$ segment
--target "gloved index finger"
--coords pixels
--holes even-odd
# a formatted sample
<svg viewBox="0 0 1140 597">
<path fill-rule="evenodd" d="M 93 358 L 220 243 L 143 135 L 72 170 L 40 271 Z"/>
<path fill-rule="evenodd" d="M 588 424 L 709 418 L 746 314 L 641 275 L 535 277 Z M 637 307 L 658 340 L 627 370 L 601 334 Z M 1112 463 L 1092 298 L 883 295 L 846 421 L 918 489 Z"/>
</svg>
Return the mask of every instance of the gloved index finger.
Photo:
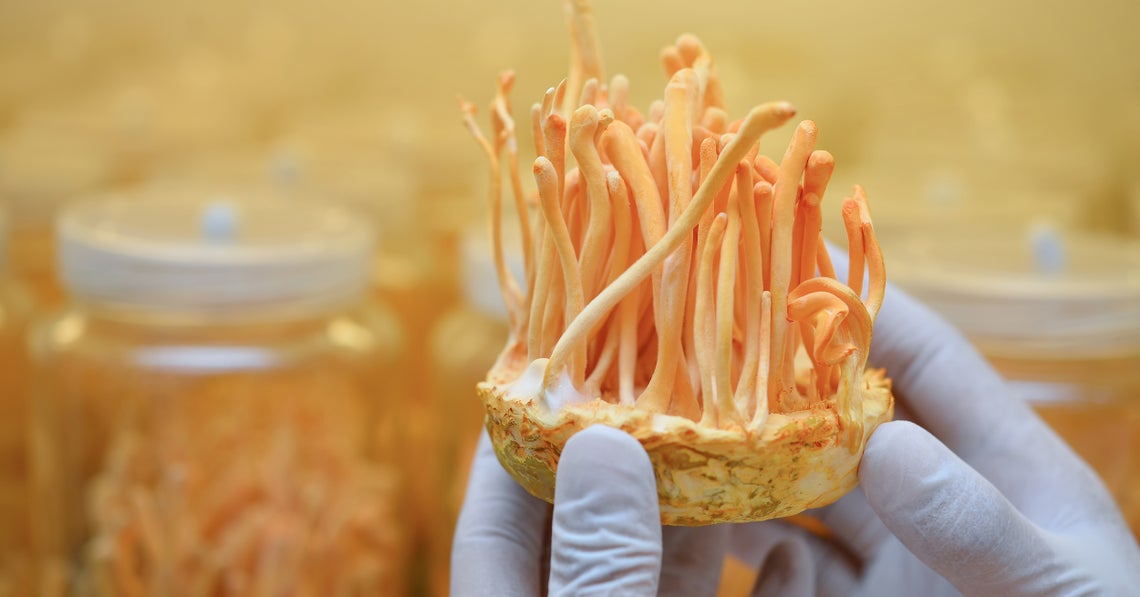
<svg viewBox="0 0 1140 597">
<path fill-rule="evenodd" d="M 570 437 L 562 453 L 557 471 L 551 547 L 550 595 L 657 595 L 662 561 L 662 535 L 655 476 L 649 457 L 636 439 L 617 429 L 595 425 Z"/>
<path fill-rule="evenodd" d="M 500 464 L 494 453 L 488 435 L 483 432 L 472 467 L 468 488 L 457 526 L 452 548 L 451 595 L 528 596 L 540 594 L 542 579 L 541 559 L 544 552 L 549 505 L 530 495 L 510 477 Z"/>
</svg>

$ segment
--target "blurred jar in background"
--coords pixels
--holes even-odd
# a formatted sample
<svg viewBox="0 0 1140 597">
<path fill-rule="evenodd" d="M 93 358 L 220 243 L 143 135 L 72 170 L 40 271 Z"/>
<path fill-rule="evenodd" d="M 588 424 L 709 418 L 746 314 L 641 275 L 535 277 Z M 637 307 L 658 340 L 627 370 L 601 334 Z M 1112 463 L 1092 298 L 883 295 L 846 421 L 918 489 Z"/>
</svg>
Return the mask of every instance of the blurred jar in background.
<svg viewBox="0 0 1140 597">
<path fill-rule="evenodd" d="M 17 111 L 31 104 L 84 88 L 105 73 L 106 63 L 97 43 L 100 33 L 98 25 L 81 7 L 75 5 L 48 12 L 44 21 L 31 28 L 37 30 L 31 37 L 18 40 L 16 35 L 1 35 L 0 46 L 0 129 L 9 124 Z M 30 24 L 13 18 L 7 24 L 27 33 Z"/>
<path fill-rule="evenodd" d="M 1011 392 L 1029 401 L 1066 441 L 1099 472 L 1118 502 L 1134 532 L 1140 535 L 1140 243 L 1111 236 L 1076 233 L 1062 234 L 1047 226 L 1033 226 L 1023 233 L 986 231 L 956 227 L 954 233 L 930 231 L 883 241 L 893 280 L 946 316 L 968 336 L 1007 379 Z"/>
<path fill-rule="evenodd" d="M 227 86 L 232 84 L 226 73 L 214 64 L 194 64 L 153 72 L 144 69 L 131 72 L 130 76 L 116 79 L 86 93 L 62 97 L 28 106 L 17 115 L 15 127 L 32 135 L 47 137 L 66 137 L 91 145 L 109 164 L 113 183 L 122 185 L 140 182 L 151 177 L 158 164 L 185 156 L 245 146 L 255 139 L 257 130 L 241 97 L 232 97 Z"/>
<path fill-rule="evenodd" d="M 434 470 L 438 510 L 432 521 L 434 578 L 447 586 L 451 539 L 465 493 L 470 466 L 483 425 L 484 407 L 475 392 L 475 386 L 484 379 L 506 344 L 509 332 L 507 314 L 501 295 L 485 226 L 469 226 L 462 247 L 462 302 L 445 313 L 433 327 L 430 338 L 433 402 L 440 413 L 436 440 L 438 469 Z M 521 254 L 516 250 L 507 252 L 508 264 L 519 281 L 525 279 Z"/>
<path fill-rule="evenodd" d="M 25 129 L 11 132 L 0 139 L 0 203 L 7 211 L 9 219 L 9 259 L 11 275 L 25 284 L 37 305 L 56 305 L 63 299 L 57 279 L 53 227 L 53 219 L 60 208 L 76 197 L 105 188 L 113 182 L 113 166 L 98 146 L 67 135 L 49 135 Z"/>
<path fill-rule="evenodd" d="M 391 306 L 405 332 L 406 347 L 400 358 L 401 375 L 389 382 L 405 399 L 404 434 L 415 457 L 406 460 L 410 516 L 414 529 L 411 537 L 417 594 L 446 595 L 451 526 L 446 495 L 448 484 L 440 464 L 454 445 L 449 433 L 454 415 L 435 393 L 436 378 L 445 374 L 433 366 L 431 334 L 441 317 L 460 302 L 460 245 L 463 232 L 478 213 L 473 170 L 465 152 L 439 150 L 452 144 L 439 140 L 461 135 L 463 130 L 452 122 L 439 122 L 419 106 L 396 108 L 375 98 L 356 98 L 312 106 L 296 115 L 271 148 L 273 169 L 285 188 L 306 196 L 323 196 L 352 205 L 375 222 L 380 235 L 372 271 L 372 292 L 377 301 Z"/>
<path fill-rule="evenodd" d="M 306 193 L 323 195 L 355 206 L 375 219 L 380 233 L 375 276 L 376 289 L 398 308 L 404 321 L 424 328 L 457 298 L 458 232 L 472 215 L 473 173 L 451 152 L 437 150 L 443 144 L 436 142 L 443 124 L 425 118 L 421 110 L 393 110 L 376 101 L 358 100 L 323 106 L 298 114 L 285 134 L 276 143 L 272 152 L 275 172 L 291 173 L 294 187 Z"/>
<path fill-rule="evenodd" d="M 39 139 L 65 139 L 75 144 L 81 144 L 92 154 L 98 154 L 98 159 L 106 164 L 108 182 L 115 184 L 136 182 L 144 176 L 149 165 L 151 148 L 147 147 L 145 137 L 152 110 L 148 98 L 138 90 L 116 87 L 111 89 L 64 95 L 25 106 L 16 115 L 13 129 L 16 134 Z"/>
<path fill-rule="evenodd" d="M 418 199 L 415 173 L 394 167 L 391 157 L 383 148 L 379 138 L 373 138 L 367 117 L 357 121 L 358 131 L 348 132 L 349 121 L 328 120 L 323 113 L 317 117 L 310 115 L 269 147 L 265 157 L 270 183 L 275 192 L 287 198 L 314 197 L 350 206 L 377 232 L 378 238 L 371 260 L 371 292 L 378 303 L 390 306 L 406 333 L 406 350 L 400 355 L 402 375 L 388 383 L 401 386 L 399 393 L 411 397 L 412 380 L 421 379 L 425 371 L 412 367 L 416 357 L 424 352 L 419 347 L 427 324 L 414 316 L 428 309 L 436 297 L 426 290 L 422 282 L 434 273 L 427 248 L 423 220 L 416 218 Z"/>
<path fill-rule="evenodd" d="M 0 407 L 5 415 L 0 419 L 0 597 L 14 597 L 31 593 L 28 526 L 27 417 L 25 383 L 27 378 L 23 334 L 29 307 L 27 296 L 8 274 L 4 251 L 6 244 L 6 218 L 0 210 Z"/>
<path fill-rule="evenodd" d="M 170 157 L 157 163 L 150 178 L 142 183 L 142 187 L 183 185 L 204 190 L 211 189 L 223 194 L 236 190 L 254 190 L 261 195 L 271 195 L 285 198 L 295 194 L 292 188 L 296 177 L 295 168 L 291 161 L 276 158 L 270 148 L 259 144 L 250 144 L 237 147 L 196 152 Z"/>
<path fill-rule="evenodd" d="M 416 505 L 413 514 L 416 525 L 415 550 L 423 559 L 417 563 L 424 571 L 425 585 L 421 589 L 431 595 L 446 595 L 448 591 L 447 576 L 451 527 L 448 511 L 450 478 L 445 475 L 459 439 L 452 433 L 465 417 L 463 412 L 457 412 L 451 399 L 438 391 L 441 383 L 450 384 L 450 371 L 440 368 L 436 360 L 436 330 L 444 318 L 460 304 L 461 237 L 463 229 L 470 223 L 467 214 L 472 211 L 470 195 L 464 196 L 438 194 L 430 197 L 434 207 L 431 213 L 423 213 L 422 206 L 428 196 L 421 188 L 419 196 L 421 210 L 412 227 L 399 233 L 406 238 L 394 240 L 389 249 L 380 251 L 374 264 L 373 289 L 376 299 L 392 305 L 407 333 L 403 380 L 407 397 L 405 431 L 408 441 L 420 458 L 408 472 L 410 494 Z"/>
<path fill-rule="evenodd" d="M 313 141 L 295 137 L 280 140 L 265 153 L 263 170 L 274 186 L 285 192 L 323 198 L 353 207 L 379 231 L 378 250 L 392 252 L 391 243 L 402 235 L 409 234 L 417 228 L 415 174 L 394 166 L 389 155 L 374 148 L 355 148 L 347 146 L 319 144 Z"/>
<path fill-rule="evenodd" d="M 1093 210 L 1117 213 L 1124 207 L 1124 195 L 1115 196 L 1105 188 L 1111 183 L 1111 171 L 1106 167 L 1105 153 L 1097 148 L 1074 142 L 1053 147 L 1034 147 L 1002 142 L 1002 151 L 986 150 L 984 142 L 938 144 L 939 136 L 920 139 L 869 139 L 850 170 L 829 186 L 838 190 L 837 199 L 849 193 L 853 183 L 865 186 L 876 221 L 876 230 L 887 237 L 920 229 L 937 229 L 949 222 L 962 223 L 972 230 L 981 226 L 995 232 L 1021 229 L 1031 217 L 1065 230 L 1090 226 L 1086 220 Z M 827 223 L 834 238 L 844 237 L 839 210 L 834 210 Z"/>
<path fill-rule="evenodd" d="M 397 594 L 403 590 L 406 558 L 395 456 L 399 453 L 398 397 L 385 392 L 401 342 L 392 318 L 366 305 L 373 232 L 353 213 L 335 206 L 298 202 L 149 197 L 107 198 L 73 205 L 58 220 L 61 271 L 72 302 L 66 310 L 36 323 L 29 339 L 35 370 L 33 417 L 33 536 L 42 584 L 55 596 L 78 590 L 89 595 Z"/>
</svg>

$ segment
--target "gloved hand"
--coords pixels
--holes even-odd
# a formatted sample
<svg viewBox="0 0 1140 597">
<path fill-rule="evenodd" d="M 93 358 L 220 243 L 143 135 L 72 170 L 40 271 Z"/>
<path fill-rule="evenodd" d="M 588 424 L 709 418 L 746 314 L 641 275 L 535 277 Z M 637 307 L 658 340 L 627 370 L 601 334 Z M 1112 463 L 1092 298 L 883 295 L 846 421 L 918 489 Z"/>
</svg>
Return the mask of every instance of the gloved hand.
<svg viewBox="0 0 1140 597">
<path fill-rule="evenodd" d="M 875 328 L 871 363 L 887 368 L 900 401 L 899 410 L 934 433 L 905 420 L 882 425 L 871 437 L 860 470 L 861 488 L 817 513 L 834 533 L 826 540 L 784 521 L 702 528 L 661 528 L 650 464 L 637 442 L 621 432 L 595 426 L 568 441 L 560 462 L 552 524 L 547 504 L 528 495 L 503 471 L 483 437 L 453 546 L 452 593 L 458 595 L 537 595 L 543 587 L 547 562 L 551 594 L 714 594 L 729 529 L 734 554 L 760 572 L 754 595 L 937 595 L 962 593 L 979 595 L 1128 594 L 1140 584 L 1140 550 L 1100 480 L 1024 403 L 1008 395 L 1001 379 L 952 327 L 895 288 L 890 288 Z"/>
<path fill-rule="evenodd" d="M 551 595 L 715 595 L 730 536 L 728 525 L 693 528 L 661 526 L 655 480 L 649 458 L 636 439 L 616 429 L 595 425 L 571 437 L 563 450 L 558 467 L 554 509 L 546 503 L 529 495 L 502 469 L 484 432 L 473 466 L 467 494 L 457 527 L 452 550 L 451 595 L 542 595 L 547 586 Z"/>
<path fill-rule="evenodd" d="M 734 528 L 733 553 L 760 573 L 753 595 L 948 595 L 1131 595 L 1140 591 L 1140 550 L 1102 482 L 1023 402 L 1008 395 L 1002 380 L 957 331 L 916 301 L 891 287 L 875 326 L 870 363 L 888 369 L 902 413 L 916 422 L 896 421 L 879 426 L 870 439 L 860 467 L 861 488 L 817 513 L 834 533 L 828 541 L 780 520 Z"/>
</svg>

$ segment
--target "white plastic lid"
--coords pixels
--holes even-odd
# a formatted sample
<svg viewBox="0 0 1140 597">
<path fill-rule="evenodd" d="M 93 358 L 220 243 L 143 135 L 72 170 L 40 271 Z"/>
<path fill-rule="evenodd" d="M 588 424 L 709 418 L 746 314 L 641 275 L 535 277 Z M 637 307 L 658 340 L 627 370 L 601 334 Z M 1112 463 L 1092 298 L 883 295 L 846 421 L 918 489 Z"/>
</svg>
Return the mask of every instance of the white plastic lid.
<svg viewBox="0 0 1140 597">
<path fill-rule="evenodd" d="M 61 277 L 69 292 L 80 299 L 117 307 L 171 310 L 258 312 L 301 309 L 307 312 L 341 306 L 366 292 L 375 231 L 354 212 L 331 204 L 296 201 L 254 200 L 212 196 L 181 197 L 174 193 L 159 197 L 107 197 L 73 204 L 60 215 L 57 228 Z"/>
<path fill-rule="evenodd" d="M 926 230 L 903 237 L 883 239 L 888 277 L 946 316 L 990 354 L 1016 358 L 1093 359 L 1140 352 L 1140 242 L 1107 236 L 1073 233 L 1035 224 L 1020 231 L 988 231 L 951 226 L 947 231 Z"/>
</svg>

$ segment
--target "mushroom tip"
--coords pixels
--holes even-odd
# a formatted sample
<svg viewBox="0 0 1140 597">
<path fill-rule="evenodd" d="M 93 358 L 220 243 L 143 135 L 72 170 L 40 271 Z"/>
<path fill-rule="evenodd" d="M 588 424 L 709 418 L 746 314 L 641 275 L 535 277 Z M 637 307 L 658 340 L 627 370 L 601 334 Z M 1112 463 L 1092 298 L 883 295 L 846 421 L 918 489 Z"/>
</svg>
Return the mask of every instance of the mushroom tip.
<svg viewBox="0 0 1140 597">
<path fill-rule="evenodd" d="M 701 47 L 702 45 L 698 37 L 694 34 L 686 32 L 678 36 L 675 45 L 679 48 L 691 48 L 696 49 Z"/>
<path fill-rule="evenodd" d="M 566 121 L 564 117 L 557 113 L 551 113 L 547 118 L 548 126 L 564 130 L 567 125 Z"/>
<path fill-rule="evenodd" d="M 835 162 L 834 156 L 826 150 L 814 150 L 809 159 L 809 164 L 812 166 L 834 166 Z"/>
<path fill-rule="evenodd" d="M 533 163 L 533 171 L 536 176 L 544 173 L 549 170 L 553 170 L 553 164 L 546 156 L 538 156 Z"/>
<path fill-rule="evenodd" d="M 600 113 L 594 105 L 590 104 L 584 104 L 575 110 L 571 117 L 571 124 L 576 127 L 581 126 L 588 126 L 597 124 L 600 119 Z"/>
</svg>

